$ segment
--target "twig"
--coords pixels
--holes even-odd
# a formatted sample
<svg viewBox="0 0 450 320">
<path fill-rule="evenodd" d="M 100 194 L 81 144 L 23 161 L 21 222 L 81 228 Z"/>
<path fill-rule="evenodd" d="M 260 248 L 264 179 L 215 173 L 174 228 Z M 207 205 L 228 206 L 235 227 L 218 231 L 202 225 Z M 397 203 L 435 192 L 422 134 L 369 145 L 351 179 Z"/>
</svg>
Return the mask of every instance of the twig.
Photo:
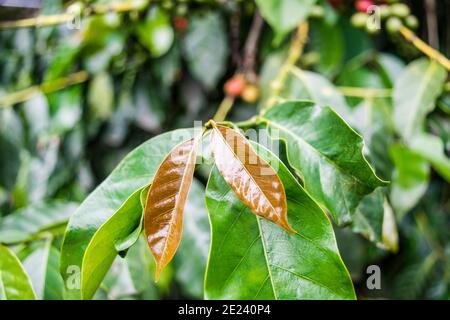
<svg viewBox="0 0 450 320">
<path fill-rule="evenodd" d="M 297 31 L 292 41 L 288 56 L 285 62 L 274 80 L 270 85 L 271 89 L 271 98 L 269 98 L 263 111 L 273 106 L 276 102 L 276 97 L 278 97 L 286 81 L 288 75 L 293 66 L 297 63 L 303 52 L 304 47 L 307 41 L 308 31 L 308 22 L 303 22 L 298 26 Z"/>
<path fill-rule="evenodd" d="M 72 74 L 66 77 L 46 82 L 40 85 L 36 85 L 16 92 L 10 93 L 0 97 L 0 108 L 5 107 L 9 107 L 21 102 L 23 102 L 29 99 L 38 92 L 49 93 L 57 91 L 70 86 L 84 82 L 88 79 L 88 73 L 85 71 L 81 71 Z"/>
<path fill-rule="evenodd" d="M 240 68 L 242 64 L 242 58 L 240 52 L 240 25 L 241 13 L 239 9 L 236 9 L 232 14 L 230 21 L 230 35 L 231 51 L 231 55 L 232 61 L 236 68 Z"/>
<path fill-rule="evenodd" d="M 430 44 L 430 46 L 436 49 L 440 48 L 439 47 L 439 43 L 438 28 L 436 16 L 436 1 L 434 0 L 427 0 L 425 1 L 426 11 L 426 20 L 427 24 L 428 40 Z"/>
<path fill-rule="evenodd" d="M 390 89 L 371 88 L 351 87 L 337 87 L 338 90 L 345 96 L 349 97 L 370 98 L 387 98 L 392 96 L 392 90 Z"/>
<path fill-rule="evenodd" d="M 411 30 L 404 26 L 400 27 L 400 32 L 406 40 L 410 42 L 419 50 L 430 58 L 435 60 L 443 66 L 450 72 L 450 61 L 446 57 L 436 50 L 430 47 L 430 46 L 420 39 Z"/>
<path fill-rule="evenodd" d="M 256 78 L 256 74 L 254 69 L 256 61 L 256 56 L 258 43 L 264 22 L 263 18 L 257 10 L 254 16 L 248 37 L 247 38 L 244 48 L 244 57 L 243 66 L 244 72 L 248 77 L 252 78 Z M 247 79 L 255 83 L 256 79 Z"/>
<path fill-rule="evenodd" d="M 222 100 L 222 101 L 216 113 L 213 118 L 214 121 L 219 122 L 224 121 L 226 117 L 231 109 L 234 103 L 234 98 L 228 95 Z"/>
<path fill-rule="evenodd" d="M 34 27 L 41 27 L 55 25 L 65 23 L 71 21 L 76 17 L 76 13 L 64 13 L 60 14 L 39 16 L 31 18 L 0 22 L 0 29 Z M 146 0 L 140 1 L 131 1 L 103 4 L 95 4 L 85 9 L 83 16 L 98 15 L 107 14 L 105 13 L 114 12 L 118 13 L 144 9 L 149 5 L 150 1 Z"/>
</svg>

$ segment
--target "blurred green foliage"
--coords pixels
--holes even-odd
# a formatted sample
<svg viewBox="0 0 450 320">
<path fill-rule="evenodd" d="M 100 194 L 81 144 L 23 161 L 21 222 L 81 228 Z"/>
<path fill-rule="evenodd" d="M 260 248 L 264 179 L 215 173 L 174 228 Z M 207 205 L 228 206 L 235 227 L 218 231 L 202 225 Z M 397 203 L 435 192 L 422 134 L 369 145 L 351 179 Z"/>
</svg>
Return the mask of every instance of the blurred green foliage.
<svg viewBox="0 0 450 320">
<path fill-rule="evenodd" d="M 359 298 L 442 299 L 450 298 L 450 104 L 450 93 L 443 88 L 449 74 L 440 65 L 421 56 L 418 51 L 398 35 L 370 35 L 351 26 L 348 11 L 336 11 L 325 1 L 270 1 L 166 1 L 150 4 L 145 1 L 128 0 L 124 2 L 136 9 L 120 13 L 112 11 L 83 17 L 79 30 L 66 24 L 43 27 L 0 30 L 0 243 L 8 246 L 22 262 L 29 274 L 38 298 L 62 299 L 62 279 L 57 270 L 64 228 L 71 213 L 133 148 L 157 134 L 177 128 L 191 127 L 194 120 L 209 120 L 223 97 L 222 85 L 237 67 L 232 61 L 233 48 L 230 44 L 230 21 L 238 10 L 240 14 L 239 41 L 244 42 L 257 6 L 268 23 L 264 26 L 258 51 L 257 68 L 261 98 L 255 105 L 238 100 L 229 118 L 238 121 L 248 119 L 265 103 L 273 80 L 286 59 L 290 42 L 289 34 L 301 20 L 309 16 L 315 2 L 324 8 L 325 16 L 321 18 L 310 17 L 310 39 L 296 70 L 289 77 L 280 95 L 285 99 L 310 99 L 320 104 L 332 106 L 365 140 L 365 152 L 380 178 L 391 181 L 390 185 L 363 199 L 358 207 L 355 222 L 346 228 L 335 227 L 341 254 L 351 274 Z M 94 297 L 100 299 L 203 298 L 203 277 L 209 246 L 209 227 L 202 197 L 193 197 L 187 214 L 184 239 L 175 259 L 156 285 L 153 280 L 154 263 L 145 241 L 140 238 L 123 259 L 118 256 Z M 5 103 L 4 97 L 37 84 L 59 81 L 78 71 L 86 71 L 89 78 L 81 83 L 60 88 L 40 87 L 18 103 Z M 378 264 L 382 271 L 382 290 L 368 290 L 366 286 L 366 266 Z M 72 3 L 60 0 L 44 0 L 41 15 L 60 14 Z M 201 194 L 207 177 L 198 170 L 194 193 Z M 448 34 L 449 22 L 442 16 L 437 16 L 441 32 Z M 345 88 L 364 88 L 374 94 L 362 95 L 346 92 Z M 383 221 L 393 215 L 397 226 L 387 230 Z M 421 21 L 422 3 L 411 6 Z M 450 46 L 447 35 L 441 42 L 442 52 Z M 396 250 L 395 229 L 399 234 L 398 252 L 391 253 L 385 249 Z M 86 1 L 86 6 L 110 3 L 110 1 Z M 187 20 L 186 28 L 174 22 L 181 17 Z"/>
</svg>

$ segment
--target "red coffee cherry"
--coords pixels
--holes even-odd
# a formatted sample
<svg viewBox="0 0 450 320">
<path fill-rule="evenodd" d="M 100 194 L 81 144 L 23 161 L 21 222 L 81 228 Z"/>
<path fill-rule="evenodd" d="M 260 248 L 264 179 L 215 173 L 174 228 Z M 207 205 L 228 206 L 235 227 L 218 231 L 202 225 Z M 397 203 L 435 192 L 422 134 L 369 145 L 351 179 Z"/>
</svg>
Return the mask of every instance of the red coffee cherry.
<svg viewBox="0 0 450 320">
<path fill-rule="evenodd" d="M 359 0 L 355 3 L 355 7 L 357 11 L 362 12 L 367 12 L 368 8 L 374 5 L 374 2 L 371 0 Z"/>
<path fill-rule="evenodd" d="M 226 94 L 232 97 L 236 97 L 240 95 L 244 89 L 246 85 L 246 83 L 245 78 L 241 75 L 237 75 L 227 81 L 224 86 L 224 90 Z"/>
<path fill-rule="evenodd" d="M 187 29 L 189 25 L 189 22 L 187 18 L 186 17 L 178 16 L 176 17 L 174 17 L 173 22 L 175 29 L 179 31 L 183 31 Z"/>
</svg>

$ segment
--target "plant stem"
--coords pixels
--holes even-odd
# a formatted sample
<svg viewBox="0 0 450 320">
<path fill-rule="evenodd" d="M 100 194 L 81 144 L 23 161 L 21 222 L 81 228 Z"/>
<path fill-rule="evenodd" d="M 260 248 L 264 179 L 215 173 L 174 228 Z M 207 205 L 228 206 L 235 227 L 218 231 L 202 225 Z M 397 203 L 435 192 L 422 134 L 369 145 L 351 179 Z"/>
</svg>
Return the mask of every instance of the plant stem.
<svg viewBox="0 0 450 320">
<path fill-rule="evenodd" d="M 0 22 L 0 29 L 34 27 L 41 27 L 55 25 L 65 23 L 71 21 L 76 17 L 76 13 L 64 13 L 60 14 L 39 16 L 31 18 Z M 86 8 L 83 14 L 85 16 L 96 15 L 100 15 L 112 12 L 118 13 L 144 9 L 149 5 L 150 1 L 146 0 L 132 2 L 128 1 L 124 2 L 119 2 L 107 4 L 95 4 Z"/>
<path fill-rule="evenodd" d="M 226 117 L 231 109 L 234 103 L 234 98 L 228 95 L 227 95 L 222 101 L 216 113 L 213 118 L 213 119 L 215 122 L 219 122 L 224 121 Z"/>
<path fill-rule="evenodd" d="M 390 89 L 368 88 L 354 87 L 337 87 L 338 90 L 345 96 L 350 97 L 371 98 L 387 98 L 392 96 L 392 90 Z"/>
<path fill-rule="evenodd" d="M 309 27 L 307 22 L 302 22 L 298 27 L 295 35 L 293 39 L 290 47 L 288 56 L 285 62 L 274 80 L 270 85 L 271 89 L 271 93 L 266 105 L 263 111 L 271 107 L 276 103 L 276 99 L 280 94 L 281 91 L 285 84 L 288 75 L 293 66 L 297 63 L 303 52 L 304 47 L 307 41 L 308 31 Z"/>
<path fill-rule="evenodd" d="M 69 86 L 81 83 L 86 81 L 89 77 L 87 71 L 81 71 L 71 74 L 66 77 L 42 83 L 41 85 L 37 85 L 18 91 L 0 97 L 0 108 L 5 107 L 9 107 L 21 102 L 23 102 L 29 99 L 38 92 L 49 93 L 60 90 Z"/>
<path fill-rule="evenodd" d="M 435 60 L 443 66 L 450 72 L 450 61 L 442 54 L 425 43 L 425 42 L 418 38 L 416 34 L 403 25 L 400 29 L 400 32 L 405 39 L 410 42 L 419 50 L 430 58 Z"/>
<path fill-rule="evenodd" d="M 247 38 L 244 48 L 244 56 L 243 65 L 244 73 L 249 77 L 254 79 L 247 79 L 255 83 L 256 79 L 255 67 L 256 59 L 256 55 L 258 43 L 264 22 L 262 17 L 258 11 L 257 11 L 254 16 L 248 37 Z"/>
</svg>

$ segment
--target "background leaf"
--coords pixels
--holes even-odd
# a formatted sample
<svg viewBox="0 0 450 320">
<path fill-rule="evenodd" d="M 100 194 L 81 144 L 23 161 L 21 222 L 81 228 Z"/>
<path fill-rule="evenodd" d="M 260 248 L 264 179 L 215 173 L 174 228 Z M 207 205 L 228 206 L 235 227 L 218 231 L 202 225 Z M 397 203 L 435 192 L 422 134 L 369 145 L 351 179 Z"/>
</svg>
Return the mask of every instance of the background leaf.
<svg viewBox="0 0 450 320">
<path fill-rule="evenodd" d="M 417 132 L 421 132 L 424 128 L 424 123 L 426 115 L 435 108 L 435 101 L 442 90 L 443 85 L 447 75 L 445 69 L 436 62 L 423 58 L 413 62 L 406 67 L 395 83 L 393 96 L 394 106 L 394 124 L 398 133 L 407 141 Z"/>
<path fill-rule="evenodd" d="M 205 88 L 210 89 L 214 88 L 219 80 L 223 75 L 225 71 L 225 65 L 228 54 L 228 49 L 223 18 L 217 13 L 208 13 L 203 15 L 197 15 L 190 17 L 190 24 L 182 43 L 183 45 L 183 52 L 188 64 L 188 67 L 193 77 L 200 81 Z"/>
<path fill-rule="evenodd" d="M 264 115 L 264 120 L 267 124 L 272 138 L 285 140 L 287 146 L 288 160 L 291 165 L 303 180 L 305 188 L 319 203 L 327 208 L 335 221 L 340 225 L 352 222 L 354 212 L 359 202 L 365 195 L 370 193 L 377 187 L 386 184 L 378 178 L 363 155 L 363 139 L 354 131 L 331 109 L 327 107 L 320 107 L 311 102 L 305 101 L 283 103 L 270 109 Z M 329 143 L 332 136 L 333 142 Z"/>
</svg>

